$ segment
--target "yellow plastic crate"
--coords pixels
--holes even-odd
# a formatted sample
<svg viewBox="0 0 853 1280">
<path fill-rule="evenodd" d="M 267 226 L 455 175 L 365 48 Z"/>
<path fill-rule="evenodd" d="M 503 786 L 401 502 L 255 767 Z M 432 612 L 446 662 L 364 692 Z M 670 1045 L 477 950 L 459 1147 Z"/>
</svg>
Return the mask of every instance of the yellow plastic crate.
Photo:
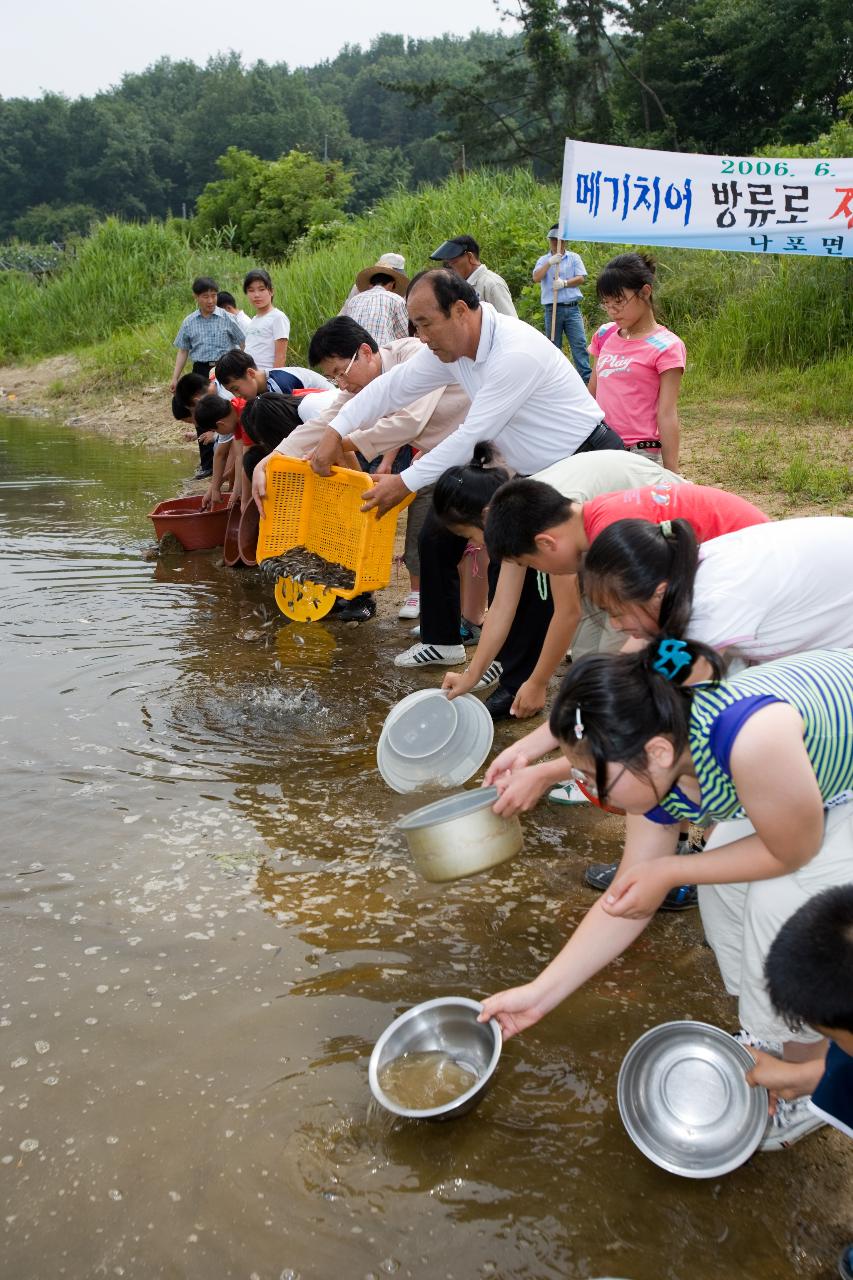
<svg viewBox="0 0 853 1280">
<path fill-rule="evenodd" d="M 374 512 L 360 512 L 365 492 L 373 486 L 367 473 L 334 467 L 329 477 L 318 476 L 307 462 L 274 454 L 267 465 L 265 513 L 260 522 L 257 550 L 258 562 L 281 555 L 295 546 L 305 546 L 307 550 L 356 572 L 353 589 L 326 588 L 319 584 L 294 584 L 291 579 L 279 579 L 275 597 L 283 613 L 301 619 L 322 617 L 332 607 L 335 597 L 350 599 L 363 592 L 376 590 L 389 584 L 398 514 L 413 500 L 414 494 L 378 520 Z"/>
</svg>

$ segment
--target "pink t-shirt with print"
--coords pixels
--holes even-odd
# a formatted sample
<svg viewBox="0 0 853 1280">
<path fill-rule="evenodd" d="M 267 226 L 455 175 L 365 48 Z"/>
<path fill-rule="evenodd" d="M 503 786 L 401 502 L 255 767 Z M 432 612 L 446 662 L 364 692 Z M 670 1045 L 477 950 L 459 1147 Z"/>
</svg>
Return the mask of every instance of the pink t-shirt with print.
<svg viewBox="0 0 853 1280">
<path fill-rule="evenodd" d="M 615 430 L 629 446 L 641 441 L 659 439 L 657 416 L 661 374 L 670 369 L 686 367 L 686 348 L 681 339 L 662 325 L 645 337 L 628 340 L 619 336 L 617 323 L 609 322 L 601 326 L 592 337 L 588 350 L 596 359 L 596 386 L 595 399 L 603 411 L 607 424 Z"/>
</svg>

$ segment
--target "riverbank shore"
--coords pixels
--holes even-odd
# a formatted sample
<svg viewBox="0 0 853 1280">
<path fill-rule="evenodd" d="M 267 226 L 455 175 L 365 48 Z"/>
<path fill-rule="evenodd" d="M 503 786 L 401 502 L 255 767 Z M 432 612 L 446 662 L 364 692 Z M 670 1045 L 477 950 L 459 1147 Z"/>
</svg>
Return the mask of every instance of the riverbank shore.
<svg viewBox="0 0 853 1280">
<path fill-rule="evenodd" d="M 791 389 L 757 379 L 736 389 L 721 387 L 709 395 L 707 387 L 692 386 L 688 377 L 680 406 L 682 426 L 681 468 L 696 483 L 719 486 L 749 499 L 774 518 L 814 515 L 853 515 L 853 430 L 846 405 L 839 401 L 836 421 L 814 412 L 806 402 L 791 405 Z M 169 389 L 165 384 L 130 385 L 119 394 L 86 388 L 84 368 L 75 354 L 63 354 L 29 364 L 0 366 L 0 412 L 58 421 L 70 429 L 90 431 L 138 447 L 185 451 L 190 462 L 197 452 L 193 434 L 171 417 Z"/>
<path fill-rule="evenodd" d="M 0 411 L 11 414 L 60 421 L 65 427 L 92 431 L 124 443 L 148 447 L 186 449 L 190 455 L 196 451 L 195 438 L 185 439 L 188 428 L 171 417 L 169 388 L 160 384 L 129 388 L 126 393 L 105 395 L 97 392 L 87 392 L 83 384 L 84 374 L 80 361 L 74 354 L 52 356 L 34 364 L 0 367 Z"/>
</svg>

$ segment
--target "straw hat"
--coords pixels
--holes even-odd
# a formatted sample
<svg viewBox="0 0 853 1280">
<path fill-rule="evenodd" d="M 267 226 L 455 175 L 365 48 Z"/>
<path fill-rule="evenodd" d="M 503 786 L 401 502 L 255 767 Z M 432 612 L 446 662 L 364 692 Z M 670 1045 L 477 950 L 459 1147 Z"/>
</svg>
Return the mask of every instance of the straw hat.
<svg viewBox="0 0 853 1280">
<path fill-rule="evenodd" d="M 381 256 L 375 264 L 364 269 L 358 273 L 354 282 L 359 293 L 365 291 L 371 287 L 370 283 L 371 277 L 378 273 L 382 273 L 392 276 L 395 282 L 394 292 L 404 298 L 409 284 L 409 280 L 405 273 L 405 259 L 401 254 L 389 253 Z"/>
</svg>

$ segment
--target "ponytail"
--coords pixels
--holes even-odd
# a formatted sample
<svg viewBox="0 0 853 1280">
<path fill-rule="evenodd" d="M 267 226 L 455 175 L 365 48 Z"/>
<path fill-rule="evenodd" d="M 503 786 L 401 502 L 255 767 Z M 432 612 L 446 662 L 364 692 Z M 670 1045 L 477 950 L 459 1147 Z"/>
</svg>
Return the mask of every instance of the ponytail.
<svg viewBox="0 0 853 1280">
<path fill-rule="evenodd" d="M 623 764 L 640 776 L 647 770 L 646 745 L 650 739 L 662 735 L 671 739 L 676 757 L 687 746 L 692 690 L 683 683 L 692 675 L 696 660 L 703 659 L 710 665 L 714 682 L 723 676 L 724 664 L 718 653 L 701 643 L 666 637 L 632 654 L 589 654 L 570 667 L 552 707 L 549 722 L 551 733 L 561 742 L 575 747 L 582 743 L 595 764 L 596 787 L 601 801 L 605 801 L 607 788 L 606 772 L 608 763 Z"/>
<path fill-rule="evenodd" d="M 609 261 L 600 272 L 596 282 L 596 290 L 599 301 L 620 298 L 629 293 L 639 293 L 647 283 L 652 289 L 655 280 L 656 266 L 654 259 L 648 254 L 631 252 L 618 255 Z"/>
<path fill-rule="evenodd" d="M 635 518 L 616 521 L 595 538 L 586 555 L 582 574 L 584 592 L 598 607 L 606 609 L 614 604 L 649 602 L 662 582 L 667 584 L 661 603 L 658 627 L 666 635 L 682 638 L 687 634 L 693 607 L 693 595 L 698 562 L 698 543 L 692 527 L 684 518 L 655 524 Z"/>
<path fill-rule="evenodd" d="M 433 509 L 437 518 L 446 526 L 471 526 L 482 529 L 484 524 L 484 512 L 497 490 L 509 480 L 511 474 L 492 444 L 487 441 L 479 441 L 474 447 L 472 461 L 466 465 L 452 467 L 443 473 L 436 483 L 433 495 Z"/>
<path fill-rule="evenodd" d="M 299 414 L 299 400 L 290 394 L 274 393 L 265 393 L 246 403 L 241 415 L 241 423 L 249 437 L 254 443 L 263 447 L 268 452 L 272 450 L 297 427 L 302 424 Z"/>
</svg>

